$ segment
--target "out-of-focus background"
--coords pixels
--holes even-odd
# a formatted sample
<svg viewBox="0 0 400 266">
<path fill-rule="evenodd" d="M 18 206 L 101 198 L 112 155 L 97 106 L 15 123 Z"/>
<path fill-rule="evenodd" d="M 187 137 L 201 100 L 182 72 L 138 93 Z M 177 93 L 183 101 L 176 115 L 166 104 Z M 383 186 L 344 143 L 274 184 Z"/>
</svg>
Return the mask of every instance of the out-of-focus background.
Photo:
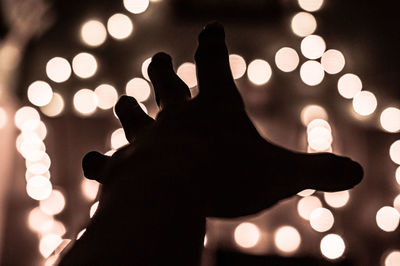
<svg viewBox="0 0 400 266">
<path fill-rule="evenodd" d="M 291 149 L 310 152 L 329 151 L 351 157 L 361 163 L 365 170 L 365 179 L 354 190 L 332 193 L 307 190 L 257 215 L 233 220 L 209 219 L 204 245 L 203 265 L 317 265 L 400 266 L 400 260 L 400 133 L 400 103 L 398 17 L 396 2 L 329 0 L 143 0 L 88 1 L 0 0 L 0 265 L 52 265 L 65 244 L 79 237 L 95 211 L 98 183 L 84 179 L 80 160 L 87 151 L 96 150 L 109 154 L 126 143 L 121 127 L 113 112 L 113 106 L 120 95 L 127 94 L 135 97 L 153 118 L 158 111 L 146 70 L 152 55 L 161 50 L 172 55 L 178 75 L 190 86 L 193 97 L 198 92 L 193 56 L 199 31 L 208 21 L 217 20 L 224 24 L 233 74 L 245 102 L 247 111 L 262 135 L 274 142 Z"/>
</svg>

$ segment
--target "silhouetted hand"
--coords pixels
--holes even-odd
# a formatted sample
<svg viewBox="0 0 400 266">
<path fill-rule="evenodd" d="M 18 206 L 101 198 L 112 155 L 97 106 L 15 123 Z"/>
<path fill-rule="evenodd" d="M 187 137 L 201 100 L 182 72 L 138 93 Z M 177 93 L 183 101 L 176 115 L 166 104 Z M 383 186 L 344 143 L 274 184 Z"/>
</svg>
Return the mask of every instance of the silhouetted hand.
<svg viewBox="0 0 400 266">
<path fill-rule="evenodd" d="M 261 137 L 246 114 L 242 99 L 232 78 L 222 25 L 214 23 L 209 25 L 200 33 L 199 44 L 195 57 L 200 94 L 191 101 L 188 86 L 174 73 L 170 56 L 164 53 L 158 53 L 152 59 L 148 72 L 154 87 L 157 102 L 161 109 L 155 121 L 144 113 L 133 97 L 122 96 L 116 106 L 116 112 L 131 144 L 119 150 L 111 158 L 96 152 L 88 153 L 82 161 L 85 177 L 98 180 L 102 185 L 99 207 L 86 232 L 74 245 L 64 258 L 61 265 L 199 265 L 205 230 L 205 217 L 235 217 L 256 213 L 306 188 L 328 191 L 337 191 L 351 188 L 360 182 L 363 174 L 361 166 L 352 160 L 329 153 L 310 154 L 296 153 L 272 144 Z"/>
</svg>

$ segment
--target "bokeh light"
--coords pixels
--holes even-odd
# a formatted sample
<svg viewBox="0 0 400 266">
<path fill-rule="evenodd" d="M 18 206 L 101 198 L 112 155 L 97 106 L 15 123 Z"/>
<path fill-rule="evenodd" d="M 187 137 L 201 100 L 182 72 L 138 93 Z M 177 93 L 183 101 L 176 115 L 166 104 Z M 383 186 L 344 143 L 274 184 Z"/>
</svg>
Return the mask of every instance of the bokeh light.
<svg viewBox="0 0 400 266">
<path fill-rule="evenodd" d="M 94 91 L 96 95 L 98 100 L 97 104 L 99 108 L 104 110 L 112 108 L 116 103 L 118 99 L 118 93 L 116 89 L 112 86 L 108 84 L 100 84 Z"/>
<path fill-rule="evenodd" d="M 135 98 L 138 102 L 142 102 L 147 100 L 149 97 L 151 93 L 151 89 L 149 83 L 144 79 L 136 77 L 136 78 L 131 79 L 126 85 L 126 94 Z"/>
<path fill-rule="evenodd" d="M 47 62 L 46 67 L 46 73 L 49 78 L 50 79 L 55 82 L 60 83 L 65 81 L 68 80 L 71 75 L 72 70 L 70 65 L 68 61 L 64 58 L 60 57 L 54 57 Z"/>
<path fill-rule="evenodd" d="M 393 206 L 399 213 L 400 211 L 400 194 L 396 196 L 393 202 Z"/>
<path fill-rule="evenodd" d="M 119 13 L 113 15 L 108 19 L 107 24 L 107 29 L 110 35 L 114 38 L 120 40 L 124 39 L 130 36 L 133 30 L 133 24 L 129 17 L 123 14 Z"/>
<path fill-rule="evenodd" d="M 111 147 L 116 150 L 117 149 L 118 149 L 125 145 L 129 144 L 128 140 L 126 138 L 123 128 L 117 128 L 111 135 Z"/>
<path fill-rule="evenodd" d="M 400 185 L 400 166 L 396 169 L 395 173 L 395 177 L 398 184 Z"/>
<path fill-rule="evenodd" d="M 64 209 L 65 205 L 65 198 L 61 191 L 54 189 L 51 193 L 49 197 L 41 201 L 40 202 L 40 209 L 45 213 L 49 215 L 54 215 L 58 214 Z"/>
<path fill-rule="evenodd" d="M 330 130 L 323 126 L 317 126 L 313 128 L 308 132 L 307 139 L 308 143 L 311 148 L 316 151 L 323 151 L 328 150 L 332 143 L 333 139 Z"/>
<path fill-rule="evenodd" d="M 326 47 L 326 46 L 325 42 L 321 36 L 315 35 L 309 35 L 302 40 L 301 45 L 301 51 L 304 56 L 309 59 L 315 59 L 319 58 L 324 54 Z"/>
<path fill-rule="evenodd" d="M 150 58 L 148 58 L 142 63 L 141 67 L 141 71 L 142 75 L 146 80 L 150 81 L 150 79 L 148 75 L 148 68 L 152 60 L 151 56 Z"/>
<path fill-rule="evenodd" d="M 303 219 L 308 220 L 310 219 L 310 214 L 311 216 L 312 211 L 318 208 L 322 207 L 322 204 L 318 197 L 312 196 L 308 196 L 302 198 L 298 201 L 297 208 L 298 213 Z"/>
<path fill-rule="evenodd" d="M 100 184 L 97 181 L 84 178 L 82 181 L 81 185 L 81 189 L 84 196 L 89 200 L 94 200 L 96 197 L 97 196 Z"/>
<path fill-rule="evenodd" d="M 255 59 L 248 65 L 247 74 L 250 81 L 256 85 L 262 85 L 266 83 L 270 80 L 272 74 L 272 70 L 269 64 L 269 63 L 264 60 L 260 59 Z"/>
<path fill-rule="evenodd" d="M 149 0 L 123 0 L 123 4 L 126 9 L 130 12 L 134 14 L 138 14 L 142 13 L 148 8 L 149 4 Z"/>
<path fill-rule="evenodd" d="M 329 209 L 323 208 L 318 208 L 314 210 L 313 210 L 310 216 L 310 224 L 313 229 L 319 232 L 325 232 L 331 229 L 334 223 L 334 217 L 332 213 Z"/>
<path fill-rule="evenodd" d="M 326 128 L 329 132 L 331 132 L 331 128 L 329 124 L 326 120 L 318 118 L 313 120 L 307 125 L 307 133 L 309 134 L 314 128 L 318 127 L 322 127 Z"/>
<path fill-rule="evenodd" d="M 53 96 L 53 91 L 49 84 L 47 82 L 38 80 L 40 81 L 36 81 L 29 85 L 27 92 L 28 98 L 31 103 L 36 106 L 43 106 L 48 104 L 51 100 Z"/>
<path fill-rule="evenodd" d="M 298 0 L 298 3 L 301 8 L 307 11 L 312 12 L 317 11 L 320 9 L 324 2 L 324 0 Z"/>
<path fill-rule="evenodd" d="M 102 45 L 105 41 L 107 36 L 107 32 L 105 27 L 103 23 L 97 20 L 89 20 L 82 25 L 81 30 L 81 38 L 84 43 L 90 46 L 95 47 Z"/>
<path fill-rule="evenodd" d="M 39 207 L 36 207 L 29 212 L 27 221 L 29 228 L 33 231 L 40 233 L 40 232 L 44 232 L 48 230 L 52 227 L 54 223 L 54 219 L 53 216 L 45 214 Z"/>
<path fill-rule="evenodd" d="M 47 153 L 44 152 L 41 158 L 35 158 L 35 160 L 26 160 L 26 168 L 30 171 L 35 174 L 42 174 L 48 171 L 49 167 L 50 169 L 51 162 L 50 158 Z M 34 171 L 35 165 L 37 165 L 39 164 L 45 169 L 39 172 Z"/>
<path fill-rule="evenodd" d="M 320 245 L 320 249 L 323 255 L 329 259 L 336 259 L 342 256 L 345 250 L 345 244 L 341 236 L 340 236 L 336 234 L 328 234 L 322 238 Z"/>
<path fill-rule="evenodd" d="M 66 229 L 63 223 L 59 221 L 55 220 L 54 221 L 51 226 L 47 227 L 42 231 L 39 233 L 44 234 L 55 234 L 60 236 L 61 237 L 66 233 Z"/>
<path fill-rule="evenodd" d="M 52 266 L 56 265 L 56 263 L 58 260 L 59 259 L 59 255 L 53 255 L 49 257 L 48 257 L 44 264 L 44 266 Z"/>
<path fill-rule="evenodd" d="M 393 250 L 385 257 L 384 263 L 385 265 L 383 266 L 399 266 L 400 264 L 400 250 Z"/>
<path fill-rule="evenodd" d="M 1 129 L 6 125 L 7 121 L 7 117 L 6 113 L 4 109 L 0 107 L 0 129 Z"/>
<path fill-rule="evenodd" d="M 351 99 L 358 93 L 362 90 L 362 82 L 360 78 L 356 75 L 351 73 L 347 73 L 340 77 L 338 81 L 338 90 L 341 96 L 342 96 L 347 99 Z"/>
<path fill-rule="evenodd" d="M 46 149 L 44 143 L 38 137 L 34 137 L 34 135 L 31 136 L 31 137 L 23 139 L 23 140 L 19 148 L 21 154 L 26 160 L 33 161 L 39 160 L 44 156 L 45 150 Z"/>
<path fill-rule="evenodd" d="M 381 113 L 380 118 L 380 123 L 383 129 L 389 132 L 394 133 L 400 131 L 400 109 L 393 107 L 388 107 Z"/>
<path fill-rule="evenodd" d="M 327 120 L 328 118 L 327 112 L 326 111 L 322 106 L 312 104 L 314 105 L 308 105 L 303 108 L 301 112 L 300 117 L 301 121 L 304 126 L 308 126 L 308 124 L 312 121 L 316 119 L 320 119 Z"/>
<path fill-rule="evenodd" d="M 309 196 L 313 194 L 314 194 L 315 190 L 313 189 L 307 189 L 303 190 L 297 193 L 298 196 L 304 197 Z"/>
<path fill-rule="evenodd" d="M 81 114 L 86 116 L 92 114 L 96 109 L 98 104 L 98 100 L 96 95 L 92 90 L 86 89 L 82 89 L 78 91 L 74 94 L 73 100 L 73 104 L 76 111 Z"/>
<path fill-rule="evenodd" d="M 20 129 L 22 131 L 30 130 L 34 130 L 37 126 L 40 120 L 40 116 L 36 109 L 33 108 L 28 106 L 24 106 L 17 110 L 17 111 L 15 115 L 14 120 L 16 127 Z M 33 121 L 34 123 L 31 122 Z"/>
<path fill-rule="evenodd" d="M 88 53 L 84 52 L 82 52 L 75 56 L 72 61 L 72 68 L 74 72 L 78 77 L 83 78 L 89 78 L 93 76 L 96 72 L 98 66 L 96 58 L 92 55 Z"/>
<path fill-rule="evenodd" d="M 329 49 L 331 50 L 327 50 L 322 56 L 321 59 L 321 63 L 325 71 L 329 74 L 336 74 L 343 70 L 343 69 L 345 65 L 345 59 L 343 55 L 340 51 L 333 49 Z"/>
<path fill-rule="evenodd" d="M 47 198 L 51 195 L 52 189 L 52 185 L 50 181 L 46 177 L 40 176 L 34 176 L 27 181 L 26 189 L 27 193 L 32 199 L 39 200 L 43 200 Z"/>
<path fill-rule="evenodd" d="M 40 107 L 41 112 L 47 116 L 50 117 L 55 117 L 61 114 L 64 109 L 64 105 L 65 106 L 63 97 L 58 93 L 54 92 L 51 101 L 47 105 Z"/>
<path fill-rule="evenodd" d="M 372 92 L 368 91 L 361 91 L 354 96 L 353 101 L 353 107 L 354 111 L 360 115 L 365 116 L 372 114 L 375 110 L 377 106 L 377 100 L 375 96 Z"/>
<path fill-rule="evenodd" d="M 326 203 L 330 206 L 334 208 L 339 208 L 343 207 L 348 203 L 350 196 L 350 194 L 348 190 L 343 190 L 345 191 L 331 192 L 324 192 L 324 199 Z"/>
<path fill-rule="evenodd" d="M 246 63 L 243 57 L 237 54 L 230 54 L 229 57 L 230 68 L 234 79 L 238 79 L 242 77 L 246 72 L 246 67 L 247 69 Z"/>
<path fill-rule="evenodd" d="M 275 55 L 275 63 L 278 68 L 282 71 L 285 72 L 290 72 L 296 69 L 299 63 L 299 57 L 297 53 L 293 48 L 288 47 L 284 47 L 280 49 L 279 49 Z"/>
<path fill-rule="evenodd" d="M 240 224 L 239 224 L 236 228 L 234 232 L 234 239 L 237 245 L 244 248 L 251 248 L 257 245 L 258 242 L 260 238 L 260 231 L 258 227 L 254 224 L 252 223 L 245 222 Z"/>
<path fill-rule="evenodd" d="M 301 37 L 304 37 L 311 34 L 315 31 L 317 27 L 317 23 L 315 18 L 312 14 L 305 12 L 299 12 L 292 18 L 291 23 L 291 27 L 293 32 L 297 35 Z"/>
<path fill-rule="evenodd" d="M 398 140 L 397 140 L 393 143 L 392 143 L 390 147 L 389 152 L 390 157 L 393 162 L 400 165 L 400 139 Z"/>
<path fill-rule="evenodd" d="M 86 228 L 82 229 L 77 235 L 76 240 L 77 240 L 86 232 Z"/>
<path fill-rule="evenodd" d="M 44 236 L 40 239 L 39 248 L 39 250 L 43 257 L 45 258 L 49 257 L 54 250 L 61 244 L 62 240 L 62 239 L 59 235 L 53 234 L 49 234 Z"/>
<path fill-rule="evenodd" d="M 284 253 L 294 253 L 299 247 L 301 243 L 301 237 L 297 229 L 291 226 L 284 225 L 277 229 L 274 235 L 274 242 L 278 250 Z"/>
<path fill-rule="evenodd" d="M 31 178 L 35 176 L 37 176 L 37 174 L 32 173 L 31 174 L 30 169 L 27 169 L 25 173 L 25 178 L 27 182 L 30 178 Z M 39 175 L 44 177 L 46 177 L 44 178 L 50 179 L 51 175 L 50 177 L 50 173 L 51 172 L 47 171 Z"/>
<path fill-rule="evenodd" d="M 303 82 L 308 85 L 311 86 L 315 86 L 321 83 L 324 78 L 324 70 L 322 66 L 319 62 L 311 60 L 309 60 L 302 64 L 300 70 L 300 76 Z"/>
<path fill-rule="evenodd" d="M 90 207 L 90 210 L 89 215 L 91 219 L 97 210 L 99 203 L 99 201 L 97 201 Z"/>
<path fill-rule="evenodd" d="M 195 87 L 197 85 L 197 81 L 196 68 L 195 64 L 189 62 L 185 62 L 179 66 L 177 70 L 177 74 L 186 84 L 189 88 Z"/>
<path fill-rule="evenodd" d="M 398 211 L 394 208 L 389 206 L 385 206 L 378 210 L 378 211 L 376 215 L 376 222 L 379 228 L 386 232 L 392 232 L 396 230 L 399 224 L 400 219 L 400 215 Z"/>
</svg>

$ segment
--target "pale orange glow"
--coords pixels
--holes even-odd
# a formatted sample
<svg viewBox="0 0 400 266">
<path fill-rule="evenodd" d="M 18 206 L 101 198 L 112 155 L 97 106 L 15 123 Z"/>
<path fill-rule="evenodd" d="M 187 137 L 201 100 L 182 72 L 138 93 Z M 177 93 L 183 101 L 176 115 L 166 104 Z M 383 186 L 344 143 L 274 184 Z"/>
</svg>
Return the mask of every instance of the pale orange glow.
<svg viewBox="0 0 400 266">
<path fill-rule="evenodd" d="M 399 185 L 400 185 L 400 166 L 396 169 L 395 176 L 396 180 Z"/>
<path fill-rule="evenodd" d="M 301 121 L 304 126 L 307 126 L 312 120 L 319 119 L 327 120 L 328 118 L 328 116 L 326 110 L 322 107 L 318 105 L 306 105 L 302 110 L 300 116 Z"/>
<path fill-rule="evenodd" d="M 70 76 L 72 71 L 69 63 L 65 58 L 59 57 L 54 57 L 47 62 L 46 67 L 46 73 L 49 78 L 55 82 L 60 83 L 64 82 L 69 79 Z"/>
<path fill-rule="evenodd" d="M 97 97 L 98 101 L 98 104 L 97 102 L 99 108 L 105 110 L 112 108 L 116 103 L 118 99 L 118 93 L 116 89 L 112 86 L 108 84 L 100 84 L 94 91 Z"/>
<path fill-rule="evenodd" d="M 313 120 L 307 125 L 307 133 L 310 133 L 311 130 L 317 127 L 323 127 L 330 131 L 331 133 L 331 128 L 329 124 L 326 120 L 318 118 Z"/>
<path fill-rule="evenodd" d="M 324 2 L 324 0 L 298 0 L 298 3 L 301 8 L 307 11 L 312 12 L 317 11 L 320 9 Z"/>
<path fill-rule="evenodd" d="M 329 259 L 336 259 L 342 256 L 345 250 L 345 244 L 341 236 L 340 236 L 336 234 L 328 234 L 322 238 L 320 245 L 320 248 L 323 255 Z"/>
<path fill-rule="evenodd" d="M 251 248 L 257 245 L 258 242 L 260 237 L 260 231 L 258 227 L 254 224 L 252 223 L 245 222 L 240 224 L 236 227 L 236 228 L 234 232 L 234 239 L 237 245 L 238 245 L 243 248 Z"/>
<path fill-rule="evenodd" d="M 27 181 L 31 178 L 35 176 L 36 176 L 38 175 L 31 172 L 30 171 L 28 168 L 25 174 L 25 180 Z M 41 174 L 39 175 L 48 179 L 50 179 L 50 173 L 51 172 L 47 171 Z"/>
<path fill-rule="evenodd" d="M 301 37 L 304 37 L 311 34 L 315 31 L 317 27 L 317 23 L 315 18 L 312 14 L 305 12 L 299 12 L 292 18 L 291 25 L 292 31 L 297 35 Z"/>
<path fill-rule="evenodd" d="M 51 117 L 55 117 L 61 114 L 64 109 L 64 100 L 62 96 L 58 93 L 53 93 L 53 95 L 52 99 L 49 104 L 48 104 L 44 106 L 40 107 L 41 112 L 45 114 L 46 116 Z"/>
<path fill-rule="evenodd" d="M 262 85 L 266 83 L 270 80 L 272 74 L 272 70 L 269 64 L 269 63 L 264 60 L 260 59 L 255 59 L 248 65 L 247 74 L 250 81 L 256 85 Z"/>
<path fill-rule="evenodd" d="M 319 62 L 311 60 L 309 60 L 302 64 L 300 68 L 300 76 L 303 82 L 308 85 L 311 86 L 315 86 L 321 83 L 324 78 L 324 70 L 322 66 Z"/>
<path fill-rule="evenodd" d="M 397 140 L 393 143 L 392 143 L 390 147 L 389 152 L 390 157 L 393 162 L 400 165 L 400 139 L 398 140 Z"/>
<path fill-rule="evenodd" d="M 65 200 L 64 196 L 61 191 L 57 190 L 53 190 L 48 198 L 40 201 L 40 209 L 45 213 L 49 215 L 54 215 L 58 214 L 64 209 L 65 205 Z"/>
<path fill-rule="evenodd" d="M 313 128 L 308 132 L 307 140 L 310 147 L 314 150 L 319 151 L 323 151 L 328 150 L 332 143 L 333 139 L 330 130 L 325 127 L 321 126 L 317 126 Z"/>
<path fill-rule="evenodd" d="M 326 45 L 324 40 L 321 36 L 315 35 L 309 35 L 302 40 L 301 45 L 301 51 L 304 56 L 309 59 L 315 59 L 319 58 L 324 54 L 326 47 Z"/>
<path fill-rule="evenodd" d="M 177 70 L 177 74 L 186 84 L 189 88 L 195 87 L 197 85 L 197 81 L 196 68 L 195 64 L 189 62 L 185 62 L 179 66 Z"/>
<path fill-rule="evenodd" d="M 147 114 L 148 114 L 148 111 L 146 106 L 144 105 L 146 104 L 140 103 L 139 104 L 139 105 L 143 111 Z"/>
<path fill-rule="evenodd" d="M 133 24 L 130 18 L 127 16 L 123 14 L 119 13 L 113 15 L 108 19 L 107 24 L 107 29 L 110 35 L 114 38 L 120 40 L 124 39 L 128 37 L 132 34 L 133 30 Z"/>
<path fill-rule="evenodd" d="M 338 90 L 341 96 L 347 99 L 351 99 L 362 90 L 362 82 L 360 78 L 356 75 L 351 73 L 347 73 L 340 77 L 338 81 Z"/>
<path fill-rule="evenodd" d="M 330 206 L 334 208 L 339 208 L 343 207 L 348 203 L 350 196 L 350 194 L 348 190 L 344 190 L 346 191 L 332 192 L 324 192 L 324 199 L 326 203 Z"/>
<path fill-rule="evenodd" d="M 361 91 L 354 96 L 353 101 L 353 107 L 354 111 L 360 115 L 365 116 L 372 114 L 375 110 L 377 106 L 377 100 L 375 96 L 372 92 L 366 91 Z"/>
<path fill-rule="evenodd" d="M 319 232 L 325 232 L 331 229 L 334 223 L 334 217 L 331 211 L 325 208 L 318 208 L 314 210 L 313 210 L 310 216 L 310 224 L 313 229 Z"/>
<path fill-rule="evenodd" d="M 312 195 L 315 191 L 314 189 L 306 189 L 304 190 L 300 191 L 302 192 L 297 193 L 298 196 L 304 197 Z"/>
<path fill-rule="evenodd" d="M 58 260 L 59 256 L 57 255 L 53 255 L 49 257 L 48 257 L 46 261 L 45 262 L 44 266 L 52 266 L 56 265 L 56 263 Z"/>
<path fill-rule="evenodd" d="M 322 204 L 318 197 L 312 196 L 302 197 L 298 202 L 297 209 L 298 213 L 303 219 L 308 220 L 310 219 L 310 214 L 311 216 L 312 211 L 318 208 L 322 207 Z"/>
<path fill-rule="evenodd" d="M 74 72 L 78 77 L 83 78 L 89 78 L 93 76 L 96 72 L 97 70 L 97 62 L 96 58 L 92 55 L 88 53 L 82 52 L 84 53 L 80 53 L 73 58 L 72 63 L 72 68 Z"/>
<path fill-rule="evenodd" d="M 301 237 L 297 229 L 291 226 L 289 226 L 285 225 L 277 229 L 274 235 L 274 242 L 279 251 L 283 252 L 284 253 L 294 253 L 299 247 L 301 243 Z"/>
<path fill-rule="evenodd" d="M 97 211 L 99 203 L 99 201 L 97 201 L 90 207 L 90 210 L 89 214 L 90 218 L 92 218 L 96 211 Z"/>
<path fill-rule="evenodd" d="M 61 237 L 66 233 L 66 229 L 64 225 L 60 221 L 54 220 L 53 224 L 51 226 L 47 227 L 42 231 L 39 232 L 43 235 L 46 234 L 53 234 L 58 235 Z"/>
<path fill-rule="evenodd" d="M 43 153 L 43 156 L 37 160 L 26 160 L 26 168 L 29 169 L 32 165 L 39 164 L 43 165 L 47 170 L 50 168 L 51 162 L 50 158 L 47 153 Z M 42 172 L 43 173 L 46 171 Z M 34 171 L 33 173 L 35 173 Z"/>
<path fill-rule="evenodd" d="M 39 160 L 44 156 L 45 150 L 45 146 L 43 142 L 39 138 L 35 138 L 31 137 L 33 138 L 29 138 L 23 139 L 23 140 L 19 148 L 20 148 L 21 155 L 26 159 L 30 161 L 35 161 Z"/>
<path fill-rule="evenodd" d="M 134 14 L 138 14 L 142 13 L 148 8 L 149 4 L 149 0 L 123 0 L 123 4 L 126 9 L 130 12 Z"/>
<path fill-rule="evenodd" d="M 139 78 L 135 78 L 131 79 L 126 85 L 126 94 L 135 98 L 138 102 L 142 102 L 147 100 L 149 97 L 151 93 L 150 85 L 149 84 L 145 79 Z"/>
<path fill-rule="evenodd" d="M 43 236 L 40 240 L 39 246 L 39 250 L 42 256 L 45 258 L 49 257 L 53 251 L 57 248 L 57 246 L 61 244 L 62 240 L 60 236 L 55 234 L 50 234 Z"/>
<path fill-rule="evenodd" d="M 399 266 L 400 264 L 400 250 L 394 250 L 387 254 L 387 255 L 384 261 L 385 265 L 383 266 Z"/>
<path fill-rule="evenodd" d="M 151 58 L 147 58 L 142 64 L 141 68 L 141 72 L 143 76 L 146 80 L 150 81 L 150 79 L 148 75 L 148 66 L 150 65 L 152 58 L 150 57 Z"/>
<path fill-rule="evenodd" d="M 92 90 L 86 89 L 82 89 L 78 91 L 74 94 L 73 100 L 73 104 L 76 111 L 80 114 L 86 116 L 90 115 L 95 112 L 96 109 L 98 104 L 98 100 L 96 95 Z"/>
<path fill-rule="evenodd" d="M 400 211 L 400 194 L 396 196 L 393 202 L 393 206 L 399 213 Z"/>
<path fill-rule="evenodd" d="M 24 106 L 17 110 L 17 111 L 14 118 L 15 125 L 22 131 L 31 130 L 29 131 L 34 130 L 37 126 L 40 120 L 40 116 L 38 112 L 33 108 L 28 106 Z M 34 123 L 30 122 L 33 121 Z"/>
<path fill-rule="evenodd" d="M 87 228 L 83 229 L 77 234 L 76 240 L 80 239 L 80 238 L 86 231 L 86 229 Z"/>
<path fill-rule="evenodd" d="M 27 222 L 30 229 L 36 232 L 44 232 L 48 230 L 52 227 L 54 223 L 54 219 L 52 216 L 48 215 L 41 211 L 41 210 L 38 206 L 30 211 L 28 217 Z"/>
<path fill-rule="evenodd" d="M 42 176 L 34 176 L 27 181 L 26 189 L 27 193 L 32 199 L 39 200 L 43 200 L 49 197 L 52 191 L 52 185 L 50 181 L 46 178 Z"/>
<path fill-rule="evenodd" d="M 96 197 L 97 196 L 100 184 L 97 181 L 84 178 L 82 181 L 81 185 L 81 189 L 84 196 L 89 200 L 94 200 Z"/>
<path fill-rule="evenodd" d="M 378 210 L 378 211 L 376 215 L 376 220 L 378 227 L 384 231 L 388 232 L 392 232 L 396 230 L 399 224 L 400 219 L 400 215 L 398 211 L 394 208 L 389 206 L 385 206 Z"/>
<path fill-rule="evenodd" d="M 105 42 L 107 36 L 107 32 L 105 27 L 104 24 L 97 20 L 89 20 L 82 25 L 81 30 L 81 38 L 84 43 L 88 45 L 93 47 L 97 47 L 101 45 Z"/>
<path fill-rule="evenodd" d="M 336 74 L 340 72 L 344 68 L 345 64 L 345 59 L 343 55 L 340 51 L 333 49 L 329 49 L 331 50 L 327 50 L 322 56 L 321 59 L 321 63 L 325 71 L 330 74 Z"/>
<path fill-rule="evenodd" d="M 299 63 L 299 57 L 297 53 L 293 48 L 287 47 L 282 47 L 284 48 L 279 49 L 275 55 L 275 62 L 277 66 L 281 71 L 286 72 L 290 72 L 296 69 Z"/>
<path fill-rule="evenodd" d="M 44 140 L 47 135 L 47 129 L 43 121 L 39 121 L 39 123 L 38 123 L 36 128 L 34 130 L 33 128 L 33 133 L 34 133 L 40 138 L 38 139 Z M 26 131 L 22 132 L 25 133 L 26 133 Z"/>
<path fill-rule="evenodd" d="M 43 106 L 48 104 L 51 100 L 53 96 L 53 91 L 49 84 L 47 82 L 38 80 L 40 81 L 36 81 L 29 85 L 27 92 L 29 101 L 34 105 L 37 106 Z"/>
<path fill-rule="evenodd" d="M 124 128 L 118 128 L 112 133 L 111 138 L 111 146 L 113 149 L 117 149 L 129 143 L 127 139 L 126 138 L 125 133 L 123 129 Z"/>
<path fill-rule="evenodd" d="M 207 240 L 208 241 L 207 235 L 205 235 L 203 244 L 204 248 L 207 244 Z"/>
<path fill-rule="evenodd" d="M 6 125 L 7 121 L 7 117 L 6 113 L 4 109 L 0 107 L 0 129 L 1 129 Z"/>
<path fill-rule="evenodd" d="M 381 114 L 380 119 L 380 123 L 383 129 L 389 132 L 394 133 L 400 131 L 400 109 L 393 107 L 387 107 Z"/>
<path fill-rule="evenodd" d="M 246 63 L 243 57 L 237 54 L 230 54 L 229 57 L 229 61 L 232 74 L 234 79 L 238 79 L 242 77 L 246 72 L 246 67 L 247 69 Z"/>
</svg>

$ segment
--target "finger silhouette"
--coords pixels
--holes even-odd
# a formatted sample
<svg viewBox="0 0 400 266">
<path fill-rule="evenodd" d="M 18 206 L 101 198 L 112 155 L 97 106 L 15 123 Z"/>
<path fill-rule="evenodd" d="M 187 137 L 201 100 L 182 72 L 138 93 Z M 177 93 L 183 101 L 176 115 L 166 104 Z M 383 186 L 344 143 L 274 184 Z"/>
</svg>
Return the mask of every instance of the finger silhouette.
<svg viewBox="0 0 400 266">
<path fill-rule="evenodd" d="M 105 181 L 105 176 L 107 172 L 106 169 L 109 165 L 111 162 L 111 158 L 108 156 L 98 153 L 100 152 L 93 151 L 88 153 L 87 153 L 82 160 L 82 166 L 84 173 L 85 177 L 89 179 L 99 181 L 97 182 L 104 183 Z"/>
<path fill-rule="evenodd" d="M 167 54 L 161 52 L 154 55 L 150 64 L 148 68 L 148 73 L 153 85 L 155 91 L 156 101 L 162 110 L 163 109 L 173 106 L 178 106 L 183 104 L 190 99 L 190 92 L 188 87 L 175 73 L 173 69 L 171 57 Z"/>
</svg>

